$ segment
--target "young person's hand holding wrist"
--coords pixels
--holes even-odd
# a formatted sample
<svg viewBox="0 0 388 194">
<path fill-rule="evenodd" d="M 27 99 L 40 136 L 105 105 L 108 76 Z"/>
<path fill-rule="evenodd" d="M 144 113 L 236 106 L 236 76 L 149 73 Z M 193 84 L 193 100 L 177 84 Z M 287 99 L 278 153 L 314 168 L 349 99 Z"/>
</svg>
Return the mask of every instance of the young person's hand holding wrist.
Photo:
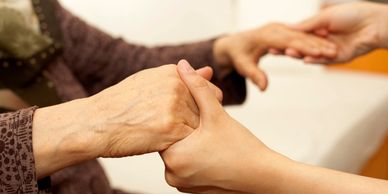
<svg viewBox="0 0 388 194">
<path fill-rule="evenodd" d="M 179 62 L 178 67 L 179 73 L 193 96 L 198 106 L 200 114 L 200 126 L 184 139 L 176 143 L 160 154 L 166 166 L 165 175 L 167 183 L 182 192 L 204 194 L 232 193 L 267 194 L 298 194 L 303 193 L 326 194 L 355 194 L 388 193 L 388 181 L 380 180 L 358 176 L 307 165 L 293 161 L 269 149 L 247 129 L 229 116 L 224 110 L 210 89 L 206 81 L 196 74 L 187 62 Z"/>
<path fill-rule="evenodd" d="M 166 179 L 169 184 L 184 192 L 203 193 L 214 193 L 221 192 L 234 193 L 239 192 L 243 193 L 250 192 L 243 189 L 247 188 L 254 188 L 261 189 L 263 193 L 273 187 L 273 183 L 277 182 L 277 177 L 271 175 L 276 169 L 288 160 L 269 149 L 253 135 L 250 131 L 230 117 L 224 110 L 214 95 L 209 88 L 205 80 L 195 73 L 185 61 L 178 64 L 178 69 L 183 81 L 186 83 L 199 108 L 200 114 L 200 126 L 195 130 L 189 136 L 173 145 L 161 153 L 166 166 Z M 263 181 L 255 182 L 249 180 L 251 176 L 263 177 Z"/>
</svg>

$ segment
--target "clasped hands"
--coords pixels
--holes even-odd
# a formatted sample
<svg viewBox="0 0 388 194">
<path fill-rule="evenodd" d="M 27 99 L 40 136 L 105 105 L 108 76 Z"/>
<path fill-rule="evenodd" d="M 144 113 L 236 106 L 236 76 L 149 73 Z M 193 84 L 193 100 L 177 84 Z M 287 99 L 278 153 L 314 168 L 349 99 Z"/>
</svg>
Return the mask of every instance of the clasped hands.
<svg viewBox="0 0 388 194">
<path fill-rule="evenodd" d="M 166 182 L 183 192 L 204 193 L 269 193 L 277 186 L 273 183 L 285 182 L 277 176 L 279 171 L 278 166 L 286 167 L 294 164 L 290 160 L 269 149 L 243 126 L 228 115 L 221 106 L 222 91 L 209 82 L 213 73 L 211 68 L 207 67 L 194 71 L 186 61 L 180 61 L 178 65 L 167 65 L 139 72 L 129 77 L 118 84 L 90 97 L 51 107 L 36 110 L 34 118 L 33 146 L 38 179 L 48 175 L 62 168 L 84 161 L 100 157 L 120 157 L 138 155 L 153 152 L 159 152 L 166 166 Z M 268 85 L 267 76 L 257 66 L 260 57 L 269 52 L 276 54 L 283 54 L 298 58 L 303 58 L 306 62 L 317 63 L 327 63 L 344 62 L 379 47 L 388 48 L 387 26 L 386 22 L 376 24 L 373 20 L 383 21 L 387 14 L 387 8 L 365 3 L 359 3 L 330 8 L 311 18 L 297 25 L 270 24 L 260 28 L 219 38 L 213 45 L 214 60 L 219 66 L 217 74 L 226 74 L 234 70 L 251 80 L 263 91 Z M 358 10 L 358 15 L 354 15 L 354 9 Z M 61 117 L 65 111 L 67 119 Z"/>
</svg>

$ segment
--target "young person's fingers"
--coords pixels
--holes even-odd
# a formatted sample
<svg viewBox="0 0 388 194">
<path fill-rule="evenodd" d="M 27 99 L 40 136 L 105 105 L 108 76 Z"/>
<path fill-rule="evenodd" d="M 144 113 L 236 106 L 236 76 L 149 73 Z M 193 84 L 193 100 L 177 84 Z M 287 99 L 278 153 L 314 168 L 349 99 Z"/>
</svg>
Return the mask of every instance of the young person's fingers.
<svg viewBox="0 0 388 194">
<path fill-rule="evenodd" d="M 213 69 L 211 67 L 207 66 L 196 70 L 197 73 L 204 78 L 209 81 L 212 79 L 213 75 Z"/>
<path fill-rule="evenodd" d="M 216 110 L 222 107 L 208 81 L 195 72 L 195 71 L 191 66 L 186 60 L 181 60 L 178 64 L 178 72 L 181 78 L 188 88 L 194 99 L 198 107 L 200 112 L 201 118 L 209 116 L 215 112 L 219 112 Z"/>
</svg>

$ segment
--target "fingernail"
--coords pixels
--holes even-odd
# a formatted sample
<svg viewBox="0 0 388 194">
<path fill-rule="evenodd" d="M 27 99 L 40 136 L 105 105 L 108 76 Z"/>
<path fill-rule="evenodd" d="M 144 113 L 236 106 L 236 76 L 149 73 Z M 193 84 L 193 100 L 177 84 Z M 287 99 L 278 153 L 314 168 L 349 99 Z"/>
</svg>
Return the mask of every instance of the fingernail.
<svg viewBox="0 0 388 194">
<path fill-rule="evenodd" d="M 187 72 L 194 72 L 194 70 L 190 64 L 189 65 L 188 61 L 183 59 L 184 60 L 180 60 L 178 64 L 179 65 L 181 65 L 182 66 L 184 71 Z"/>
</svg>

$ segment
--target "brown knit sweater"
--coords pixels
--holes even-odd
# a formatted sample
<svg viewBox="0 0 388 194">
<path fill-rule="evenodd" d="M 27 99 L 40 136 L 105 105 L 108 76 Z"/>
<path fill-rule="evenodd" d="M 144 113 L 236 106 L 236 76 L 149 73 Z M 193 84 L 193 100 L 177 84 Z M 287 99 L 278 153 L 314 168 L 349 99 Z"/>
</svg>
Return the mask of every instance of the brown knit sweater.
<svg viewBox="0 0 388 194">
<path fill-rule="evenodd" d="M 64 48 L 62 53 L 49 64 L 46 69 L 62 100 L 67 101 L 92 95 L 108 87 L 117 83 L 128 76 L 141 70 L 165 64 L 176 63 L 179 59 L 186 58 L 196 69 L 210 64 L 215 70 L 215 76 L 212 81 L 224 91 L 224 104 L 238 104 L 244 101 L 246 93 L 245 80 L 235 72 L 228 75 L 220 75 L 216 65 L 213 60 L 213 40 L 184 45 L 151 48 L 127 43 L 120 39 L 116 39 L 92 27 L 63 9 L 60 5 L 56 3 L 56 12 L 63 35 Z M 97 193 L 122 193 L 111 188 L 102 168 L 96 160 L 90 161 L 61 170 L 51 176 L 51 191 L 39 191 L 36 178 L 32 144 L 32 120 L 35 107 L 27 109 L 0 115 L 0 193 L 42 193 L 49 192 L 65 194 L 80 193 L 86 194 Z"/>
</svg>

